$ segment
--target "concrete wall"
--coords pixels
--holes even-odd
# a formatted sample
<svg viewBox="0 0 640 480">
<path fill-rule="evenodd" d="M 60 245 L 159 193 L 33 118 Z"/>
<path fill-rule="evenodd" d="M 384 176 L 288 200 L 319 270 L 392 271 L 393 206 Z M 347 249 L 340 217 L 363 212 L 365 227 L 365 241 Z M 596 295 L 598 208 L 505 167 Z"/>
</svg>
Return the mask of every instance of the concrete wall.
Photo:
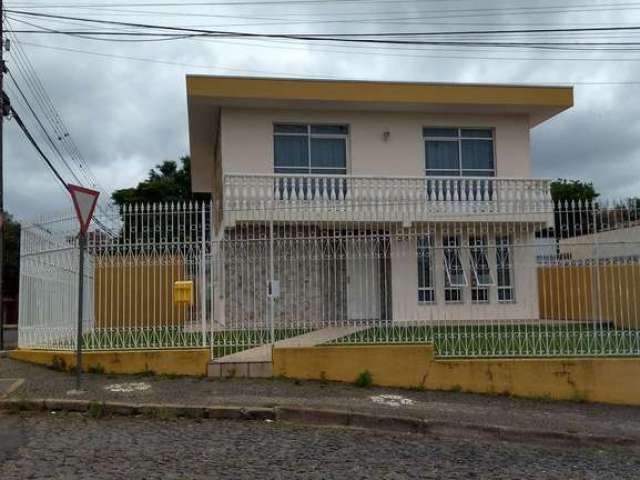
<svg viewBox="0 0 640 480">
<path fill-rule="evenodd" d="M 82 368 L 85 372 L 91 367 L 102 367 L 104 373 L 121 374 L 136 374 L 150 372 L 157 374 L 199 376 L 205 375 L 207 363 L 210 358 L 210 351 L 207 347 L 202 349 L 150 350 L 110 352 L 83 352 Z M 49 366 L 53 365 L 54 359 L 63 360 L 66 367 L 75 367 L 76 363 L 75 352 L 66 351 L 33 350 L 21 349 L 10 352 L 10 357 L 14 359 Z"/>
<path fill-rule="evenodd" d="M 640 256 L 640 225 L 612 230 L 560 240 L 560 251 L 561 255 L 566 255 L 573 260 L 590 260 L 598 258 L 602 259 L 615 257 L 636 256 Z"/>
<path fill-rule="evenodd" d="M 273 352 L 273 375 L 294 378 L 354 382 L 358 374 L 366 370 L 370 371 L 374 385 L 408 388 L 423 388 L 437 390 L 451 390 L 493 394 L 507 394 L 516 396 L 635 405 L 640 405 L 640 359 L 593 358 L 587 359 L 519 359 L 489 360 L 434 360 L 432 347 L 427 345 L 405 346 L 383 346 L 287 348 L 276 348 Z"/>
<path fill-rule="evenodd" d="M 174 282 L 186 279 L 184 260 L 181 256 L 158 256 L 152 259 L 135 256 L 128 257 L 122 256 L 106 257 L 96 260 L 94 268 L 93 308 L 96 328 L 146 328 L 162 326 L 181 326 L 190 315 L 187 307 L 174 305 L 173 300 Z M 197 285 L 194 280 L 194 292 Z"/>
<path fill-rule="evenodd" d="M 281 122 L 320 123 L 348 124 L 350 128 L 348 173 L 356 175 L 424 176 L 425 156 L 422 131 L 424 126 L 489 127 L 495 128 L 495 143 L 497 175 L 507 177 L 529 177 L 531 173 L 529 150 L 529 124 L 526 116 L 454 114 L 424 114 L 408 112 L 383 112 L 315 111 L 223 108 L 221 116 L 221 146 L 224 173 L 250 173 L 273 174 L 273 124 Z M 385 131 L 391 132 L 388 141 L 384 142 L 382 136 Z"/>
<path fill-rule="evenodd" d="M 543 319 L 578 321 L 597 321 L 612 322 L 617 328 L 640 329 L 640 264 L 618 265 L 584 266 L 559 266 L 539 267 L 538 273 L 540 316 Z"/>
</svg>

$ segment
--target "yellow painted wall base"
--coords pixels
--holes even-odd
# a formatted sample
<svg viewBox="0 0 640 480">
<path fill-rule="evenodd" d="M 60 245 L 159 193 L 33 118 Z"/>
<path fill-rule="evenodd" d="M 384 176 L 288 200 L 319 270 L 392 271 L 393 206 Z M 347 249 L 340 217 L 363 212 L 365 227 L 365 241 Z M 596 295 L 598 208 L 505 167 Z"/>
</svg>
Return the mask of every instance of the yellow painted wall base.
<svg viewBox="0 0 640 480">
<path fill-rule="evenodd" d="M 634 405 L 640 405 L 640 359 L 606 358 L 562 359 L 489 359 L 467 360 L 434 360 L 432 346 L 406 345 L 386 346 L 339 346 L 300 348 L 276 348 L 273 352 L 273 375 L 302 379 L 322 379 L 347 382 L 354 382 L 359 373 L 367 370 L 371 373 L 374 385 L 408 388 L 417 387 L 436 390 L 457 390 L 476 393 L 505 394 L 517 396 Z"/>
<path fill-rule="evenodd" d="M 166 350 L 152 350 L 109 352 L 95 351 L 83 352 L 83 370 L 86 371 L 92 367 L 101 366 L 105 373 L 120 374 L 133 374 L 151 372 L 158 374 L 198 376 L 206 375 L 206 369 L 210 356 L 210 349 L 202 349 Z M 75 352 L 68 352 L 20 349 L 9 352 L 10 358 L 49 366 L 55 362 L 54 358 L 62 359 L 67 367 L 75 367 Z"/>
</svg>

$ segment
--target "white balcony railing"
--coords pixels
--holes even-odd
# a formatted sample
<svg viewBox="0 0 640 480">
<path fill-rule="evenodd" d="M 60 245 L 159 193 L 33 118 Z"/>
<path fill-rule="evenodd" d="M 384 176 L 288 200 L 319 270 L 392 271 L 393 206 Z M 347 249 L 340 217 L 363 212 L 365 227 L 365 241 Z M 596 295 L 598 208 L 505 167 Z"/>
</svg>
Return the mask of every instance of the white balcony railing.
<svg viewBox="0 0 640 480">
<path fill-rule="evenodd" d="M 429 220 L 436 216 L 467 216 L 471 214 L 516 215 L 529 214 L 547 214 L 553 211 L 549 187 L 551 181 L 543 179 L 504 178 L 496 177 L 415 177 L 259 174 L 225 174 L 223 197 L 225 216 L 236 218 L 280 218 L 284 219 L 307 218 L 334 218 L 360 220 L 397 220 L 402 221 Z"/>
</svg>

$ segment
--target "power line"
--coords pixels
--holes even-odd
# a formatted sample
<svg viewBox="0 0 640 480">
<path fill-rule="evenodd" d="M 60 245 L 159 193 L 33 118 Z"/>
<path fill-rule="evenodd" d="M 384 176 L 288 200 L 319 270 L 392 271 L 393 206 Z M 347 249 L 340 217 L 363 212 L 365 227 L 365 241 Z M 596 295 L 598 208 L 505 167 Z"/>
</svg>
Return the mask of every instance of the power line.
<svg viewBox="0 0 640 480">
<path fill-rule="evenodd" d="M 10 13 L 46 18 L 70 20 L 91 23 L 133 27 L 141 29 L 164 30 L 194 33 L 202 36 L 235 38 L 268 38 L 313 41 L 407 45 L 475 46 L 545 48 L 553 47 L 560 48 L 570 46 L 584 48 L 604 46 L 616 46 L 620 47 L 639 46 L 640 42 L 535 42 L 455 41 L 445 41 L 403 40 L 380 38 L 392 36 L 397 37 L 422 36 L 459 35 L 478 34 L 482 35 L 564 32 L 639 31 L 640 26 L 612 27 L 593 27 L 553 29 L 486 30 L 479 31 L 415 32 L 389 32 L 373 34 L 292 34 L 224 31 L 139 23 L 108 20 L 91 19 L 14 10 L 6 10 Z M 118 35 L 113 32 L 95 32 L 91 34 Z"/>
<path fill-rule="evenodd" d="M 61 116 L 39 78 L 26 53 L 22 48 L 20 43 L 10 28 L 9 32 L 14 41 L 16 56 L 18 72 L 20 72 L 42 110 L 48 120 L 50 125 L 61 143 L 71 158 L 75 161 L 90 185 L 94 187 L 99 186 L 99 183 L 83 157 L 77 145 L 73 140 L 68 129 L 64 123 Z M 101 186 L 100 190 L 105 190 Z"/>
<path fill-rule="evenodd" d="M 397 15 L 399 11 L 345 12 L 334 12 L 327 14 L 320 12 L 313 12 L 313 15 L 330 15 L 331 19 L 327 20 L 282 19 L 260 16 L 190 13 L 176 12 L 139 11 L 129 9 L 136 4 L 75 5 L 59 5 L 52 7 L 42 7 L 36 4 L 35 8 L 78 8 L 103 12 L 114 12 L 129 15 L 137 13 L 148 15 L 169 15 L 206 17 L 239 18 L 251 20 L 269 20 L 278 22 L 225 25 L 229 26 L 257 26 L 323 23 L 396 23 L 401 22 L 405 23 L 411 20 L 442 19 L 473 17 L 483 17 L 501 15 L 536 15 L 558 13 L 579 13 L 613 11 L 626 11 L 640 8 L 638 2 L 628 2 L 620 4 L 578 4 L 558 6 L 526 7 L 511 7 L 468 9 L 432 9 L 402 13 L 403 17 L 395 17 L 389 18 L 389 15 Z M 347 15 L 356 16 L 356 18 L 335 20 L 336 15 Z M 385 15 L 385 17 L 376 19 L 362 18 L 363 15 Z M 281 13 L 282 16 L 289 16 L 304 15 L 304 13 Z M 189 2 L 184 4 L 163 4 L 166 6 L 189 6 Z M 138 4 L 150 7 L 163 6 L 162 4 Z M 420 16 L 406 17 L 407 14 L 423 14 Z M 121 11 L 110 7 L 115 7 L 129 8 Z M 24 8 L 34 9 L 33 5 L 23 5 Z M 449 13 L 454 15 L 436 15 L 442 13 Z M 207 4 L 194 4 L 202 6 Z"/>
<path fill-rule="evenodd" d="M 80 179 L 77 177 L 75 173 L 66 161 L 60 151 L 55 144 L 35 111 L 31 105 L 20 87 L 20 86 L 13 76 L 9 70 L 9 76 L 18 92 L 23 100 L 25 104 L 40 127 L 51 146 L 65 166 L 70 172 L 76 182 L 81 183 Z"/>
<path fill-rule="evenodd" d="M 329 75 L 318 76 L 300 75 L 291 74 L 290 72 L 281 72 L 270 70 L 262 70 L 234 68 L 217 65 L 203 65 L 193 64 L 141 57 L 135 57 L 84 50 L 72 48 L 61 47 L 57 47 L 28 42 L 23 42 L 23 44 L 39 48 L 75 53 L 85 54 L 100 57 L 145 62 L 173 66 L 199 68 L 225 70 L 240 73 L 245 73 L 265 75 L 285 75 L 290 78 L 296 78 L 307 79 L 311 78 L 322 79 L 345 80 L 342 76 L 338 77 Z M 574 85 L 592 86 L 603 85 L 640 85 L 640 80 L 638 81 L 604 81 L 584 82 L 580 81 L 562 82 Z M 465 57 L 458 57 L 446 56 L 437 58 L 455 58 L 482 59 L 482 57 L 473 56 Z M 636 59 L 612 59 L 615 61 L 640 61 L 640 57 Z M 572 60 L 570 57 L 563 59 L 553 59 L 560 61 Z M 488 58 L 488 60 L 502 60 L 505 58 Z M 590 59 L 573 59 L 573 60 L 590 61 Z M 603 61 L 601 59 L 593 59 L 592 61 Z M 356 78 L 351 78 L 350 80 L 363 80 Z M 537 59 L 522 59 L 528 61 Z M 550 84 L 548 85 L 557 85 L 557 83 Z"/>
<path fill-rule="evenodd" d="M 39 154 L 49 168 L 59 181 L 64 186 L 65 190 L 68 190 L 67 184 L 61 175 L 42 150 L 39 146 L 18 114 L 12 106 L 11 109 L 12 116 L 27 138 Z"/>
<path fill-rule="evenodd" d="M 38 30 L 18 30 L 12 29 L 12 33 L 31 33 L 58 34 L 67 35 L 84 39 L 95 40 L 119 42 L 138 42 L 161 41 L 165 41 L 189 38 L 200 34 L 177 35 L 175 34 L 162 34 L 139 32 L 131 32 L 115 31 L 111 32 L 79 31 L 64 31 L 41 26 L 24 20 L 8 17 L 12 20 L 21 23 L 30 25 Z M 162 37 L 160 38 L 126 39 L 102 38 L 92 35 L 104 35 L 142 37 Z"/>
<path fill-rule="evenodd" d="M 302 5 L 336 3 L 370 3 L 375 4 L 382 3 L 414 3 L 418 0 L 258 0 L 256 1 L 239 1 L 197 2 L 169 2 L 150 4 L 150 3 L 90 4 L 72 4 L 68 5 L 54 4 L 48 4 L 34 5 L 38 8 L 72 8 L 122 6 L 140 7 L 153 6 L 172 6 L 176 7 L 193 6 L 235 6 L 246 5 L 250 6 L 257 5 L 287 5 L 298 4 Z M 33 7 L 27 4 L 24 6 Z"/>
<path fill-rule="evenodd" d="M 24 51 L 20 48 L 20 42 L 14 41 L 14 51 L 16 55 L 12 57 L 16 62 L 15 64 L 16 70 L 22 77 L 24 81 L 24 85 L 29 89 L 35 102 L 40 108 L 60 145 L 75 162 L 78 166 L 82 174 L 90 184 L 95 184 L 92 177 L 91 173 L 86 166 L 84 161 L 80 156 L 75 145 L 70 138 L 68 131 L 61 118 L 51 99 L 47 93 L 29 59 Z M 69 165 L 68 167 L 75 178 L 79 180 Z"/>
</svg>

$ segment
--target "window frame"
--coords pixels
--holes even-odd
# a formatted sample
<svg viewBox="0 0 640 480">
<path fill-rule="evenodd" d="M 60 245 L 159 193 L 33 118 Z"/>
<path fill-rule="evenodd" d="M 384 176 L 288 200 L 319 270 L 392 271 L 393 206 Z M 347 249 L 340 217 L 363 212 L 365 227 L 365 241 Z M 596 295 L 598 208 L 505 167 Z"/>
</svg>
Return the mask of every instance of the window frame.
<svg viewBox="0 0 640 480">
<path fill-rule="evenodd" d="M 462 236 L 459 234 L 444 234 L 442 237 L 442 250 L 444 270 L 444 285 L 445 303 L 464 303 L 464 289 L 469 286 L 469 282 L 464 267 L 462 251 Z M 451 267 L 449 263 L 447 255 L 448 251 L 454 252 L 456 256 L 464 282 L 463 284 L 453 284 L 451 281 Z M 445 241 L 445 239 L 454 239 L 454 245 L 451 245 L 449 241 Z"/>
<path fill-rule="evenodd" d="M 490 288 L 495 286 L 496 282 L 493 274 L 489 260 L 489 249 L 488 240 L 486 235 L 472 235 L 468 237 L 469 249 L 469 257 L 471 273 L 471 299 L 472 303 L 490 303 Z M 484 261 L 489 279 L 489 283 L 480 282 L 479 265 L 480 256 L 484 257 Z"/>
<path fill-rule="evenodd" d="M 513 255 L 513 237 L 510 233 L 506 235 L 495 235 L 495 242 L 496 266 L 496 301 L 499 303 L 516 303 L 514 280 L 515 282 Z M 499 281 L 500 277 L 499 273 L 502 268 L 501 265 L 499 252 L 502 249 L 506 250 L 508 256 L 507 269 L 509 273 L 509 285 L 500 285 Z M 500 291 L 505 291 L 509 292 L 509 299 L 500 299 Z"/>
<path fill-rule="evenodd" d="M 417 288 L 418 304 L 431 305 L 436 304 L 435 266 L 435 260 L 434 237 L 431 235 L 418 236 L 416 243 L 417 263 L 418 272 L 417 279 Z M 428 261 L 427 267 L 429 274 L 430 284 L 425 286 L 421 285 L 420 280 L 420 272 L 423 267 L 422 263 L 426 257 Z M 421 299 L 420 296 L 424 292 L 426 299 Z"/>
<path fill-rule="evenodd" d="M 491 178 L 497 176 L 496 145 L 495 147 L 495 127 L 457 127 L 435 126 L 423 126 L 422 132 L 424 156 L 424 174 L 428 177 L 433 177 L 444 176 L 428 172 L 450 172 L 455 169 L 433 169 L 427 168 L 427 141 L 444 141 L 457 142 L 458 150 L 458 161 L 457 176 L 468 178 Z M 462 169 L 463 159 L 462 150 L 463 140 L 472 140 L 491 141 L 492 147 L 492 151 L 493 169 Z M 426 134 L 427 129 L 443 129 L 456 130 L 457 136 L 431 136 Z M 491 137 L 469 137 L 462 134 L 463 130 L 487 130 L 491 132 Z M 470 175 L 464 175 L 463 172 L 468 170 L 490 172 L 491 174 L 486 176 Z"/>
<path fill-rule="evenodd" d="M 345 160 L 344 173 L 332 173 L 326 175 L 344 176 L 348 175 L 350 166 L 350 125 L 345 123 L 309 123 L 287 122 L 275 122 L 272 124 L 273 130 L 273 164 L 274 174 L 279 175 L 323 175 L 317 172 L 312 173 L 312 170 L 341 170 L 343 169 L 332 167 L 314 167 L 312 164 L 312 138 L 338 139 L 344 140 L 345 148 Z M 307 138 L 307 153 L 308 161 L 306 167 L 299 166 L 295 167 L 280 167 L 276 166 L 275 146 L 275 140 L 277 136 L 290 136 L 303 137 Z M 346 133 L 312 133 L 312 127 L 342 127 L 346 129 Z M 305 127 L 307 132 L 276 132 L 277 126 L 286 126 Z M 306 173 L 285 173 L 282 170 L 299 170 L 306 169 Z M 280 173 L 275 171 L 281 169 Z"/>
</svg>

